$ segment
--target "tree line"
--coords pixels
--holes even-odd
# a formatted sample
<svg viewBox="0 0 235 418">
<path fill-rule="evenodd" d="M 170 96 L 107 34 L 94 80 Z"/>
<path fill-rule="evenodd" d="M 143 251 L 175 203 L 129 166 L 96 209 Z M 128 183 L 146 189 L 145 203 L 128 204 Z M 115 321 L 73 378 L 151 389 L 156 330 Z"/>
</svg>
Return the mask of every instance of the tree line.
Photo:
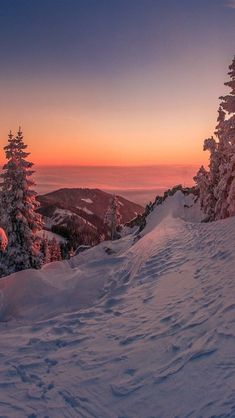
<svg viewBox="0 0 235 418">
<path fill-rule="evenodd" d="M 205 221 L 211 221 L 226 218 L 235 215 L 235 56 L 229 68 L 229 81 L 225 82 L 225 86 L 230 88 L 229 94 L 220 97 L 220 103 L 218 111 L 218 116 L 216 128 L 213 136 L 204 141 L 204 150 L 208 150 L 210 154 L 209 165 L 208 169 L 202 166 L 194 178 L 199 191 L 200 197 L 201 207 L 206 216 Z"/>
<path fill-rule="evenodd" d="M 24 142 L 23 134 L 20 127 L 15 137 L 11 131 L 8 136 L 8 144 L 4 147 L 6 162 L 2 168 L 0 190 L 0 277 L 5 276 L 14 272 L 30 268 L 41 268 L 43 264 L 69 257 L 75 254 L 76 246 L 84 242 L 83 236 L 77 236 L 76 224 L 76 220 L 73 220 L 73 224 L 68 231 L 68 243 L 58 243 L 56 238 L 48 239 L 45 232 L 40 234 L 44 226 L 43 217 L 38 211 L 40 204 L 37 198 L 37 194 L 33 189 L 35 184 L 33 178 L 33 163 L 27 160 L 30 154 L 27 150 L 27 146 Z M 107 224 L 110 238 L 115 239 L 119 237 L 118 230 L 120 223 L 119 203 L 115 195 L 113 196 L 102 224 Z M 88 244 L 93 245 L 100 241 L 103 237 L 98 237 L 94 243 L 92 240 Z"/>
</svg>

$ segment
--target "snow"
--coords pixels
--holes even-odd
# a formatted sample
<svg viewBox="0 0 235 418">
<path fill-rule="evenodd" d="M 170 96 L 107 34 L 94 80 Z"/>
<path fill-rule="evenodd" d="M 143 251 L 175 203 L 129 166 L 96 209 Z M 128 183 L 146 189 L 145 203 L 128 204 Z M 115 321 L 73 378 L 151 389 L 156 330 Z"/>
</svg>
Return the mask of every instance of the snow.
<svg viewBox="0 0 235 418">
<path fill-rule="evenodd" d="M 53 223 L 52 219 L 46 216 L 43 217 L 44 223 L 45 228 L 51 229 L 53 225 Z"/>
<path fill-rule="evenodd" d="M 37 235 L 41 237 L 41 238 L 45 238 L 49 240 L 47 241 L 51 241 L 55 238 L 58 243 L 65 243 L 66 241 L 66 239 L 60 235 L 57 234 L 47 230 L 40 230 L 42 231 L 38 231 Z"/>
<path fill-rule="evenodd" d="M 71 211 L 66 209 L 56 208 L 56 210 L 54 212 L 53 216 L 50 221 L 50 223 L 46 222 L 47 227 L 51 227 L 49 226 L 60 224 L 64 219 L 68 217 L 70 218 L 74 215 Z"/>
<path fill-rule="evenodd" d="M 58 208 L 57 207 L 54 213 L 54 217 L 56 215 L 62 217 L 68 216 L 72 216 L 73 214 L 70 210 Z"/>
<path fill-rule="evenodd" d="M 68 261 L 52 263 L 37 271 L 31 270 L 16 273 L 0 281 L 1 346 L 0 351 L 0 415 L 13 418 L 34 417 L 140 418 L 199 417 L 234 417 L 235 405 L 234 390 L 235 374 L 234 367 L 235 311 L 234 295 L 235 289 L 234 273 L 235 269 L 235 218 L 209 223 L 200 223 L 200 213 L 198 202 L 192 206 L 195 197 L 178 193 L 167 199 L 162 206 L 157 206 L 148 218 L 146 227 L 141 233 L 142 238 L 136 240 L 136 235 L 128 235 L 117 241 L 105 242 L 80 254 Z"/>
<path fill-rule="evenodd" d="M 77 208 L 81 210 L 90 215 L 93 215 L 94 213 L 85 207 L 81 207 L 77 206 Z"/>
<path fill-rule="evenodd" d="M 83 207 L 82 210 L 88 214 L 93 215 L 93 212 L 88 209 L 85 207 Z"/>
<path fill-rule="evenodd" d="M 81 200 L 87 203 L 91 204 L 94 202 L 89 198 L 81 198 Z"/>
<path fill-rule="evenodd" d="M 66 223 L 61 223 L 66 217 L 70 217 L 74 216 L 79 219 L 84 223 L 88 224 L 95 229 L 97 228 L 92 224 L 86 220 L 81 216 L 72 212 L 69 210 L 65 209 L 61 209 L 57 208 L 54 213 L 52 220 L 52 223 L 53 225 L 60 224 L 60 226 L 66 226 Z"/>
</svg>

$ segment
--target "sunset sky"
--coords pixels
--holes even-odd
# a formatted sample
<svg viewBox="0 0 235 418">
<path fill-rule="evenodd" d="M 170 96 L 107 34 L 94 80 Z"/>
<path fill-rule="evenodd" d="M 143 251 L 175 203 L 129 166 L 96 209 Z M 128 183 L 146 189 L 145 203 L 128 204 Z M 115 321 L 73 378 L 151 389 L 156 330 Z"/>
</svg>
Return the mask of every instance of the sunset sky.
<svg viewBox="0 0 235 418">
<path fill-rule="evenodd" d="M 213 133 L 217 115 L 218 97 L 227 90 L 223 85 L 231 61 L 235 52 L 235 2 L 223 0 L 23 0 L 0 0 L 0 148 L 6 143 L 9 129 L 16 130 L 21 125 L 35 163 L 45 165 L 135 165 L 158 164 L 198 164 L 207 162 L 207 155 L 202 150 L 203 139 Z M 5 156 L 1 153 L 1 163 Z"/>
</svg>

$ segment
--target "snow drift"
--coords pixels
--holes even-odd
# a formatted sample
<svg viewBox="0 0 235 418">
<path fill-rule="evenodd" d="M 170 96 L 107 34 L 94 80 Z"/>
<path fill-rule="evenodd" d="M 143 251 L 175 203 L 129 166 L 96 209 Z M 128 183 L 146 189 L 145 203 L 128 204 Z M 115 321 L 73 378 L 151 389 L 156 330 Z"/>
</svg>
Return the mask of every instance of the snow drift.
<svg viewBox="0 0 235 418">
<path fill-rule="evenodd" d="M 0 415 L 6 417 L 71 417 L 124 418 L 204 417 L 235 417 L 234 383 L 235 379 L 234 363 L 235 323 L 234 283 L 235 260 L 235 218 L 208 224 L 200 223 L 200 211 L 192 196 L 185 196 L 179 192 L 167 199 L 161 207 L 157 206 L 148 218 L 146 227 L 139 236 L 131 234 L 114 243 L 106 242 L 75 257 L 68 262 L 52 263 L 40 271 L 29 270 L 12 275 L 0 281 L 1 291 L 1 368 Z"/>
</svg>

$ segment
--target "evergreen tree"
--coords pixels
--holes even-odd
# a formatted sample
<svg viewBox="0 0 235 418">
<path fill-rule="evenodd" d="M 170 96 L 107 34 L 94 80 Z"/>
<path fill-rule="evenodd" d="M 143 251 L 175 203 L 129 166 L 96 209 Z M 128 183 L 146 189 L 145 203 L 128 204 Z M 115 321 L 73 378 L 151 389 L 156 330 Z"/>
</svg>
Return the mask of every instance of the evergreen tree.
<svg viewBox="0 0 235 418">
<path fill-rule="evenodd" d="M 117 230 L 120 225 L 121 216 L 119 211 L 120 205 L 116 196 L 114 195 L 107 210 L 104 221 L 105 224 L 107 224 L 110 230 L 110 232 L 111 240 L 115 239 L 117 235 Z"/>
<path fill-rule="evenodd" d="M 235 56 L 232 63 L 229 67 L 229 72 L 230 80 L 224 84 L 231 89 L 230 93 L 221 97 L 221 107 L 225 113 L 224 120 L 219 138 L 219 142 L 221 143 L 223 153 L 220 168 L 220 174 L 221 180 L 218 189 L 217 217 L 218 219 L 227 217 L 235 214 L 234 205 L 235 196 L 234 192 L 235 172 L 235 104 Z"/>
<path fill-rule="evenodd" d="M 203 180 L 207 183 L 207 187 L 206 196 L 204 196 L 204 201 L 203 205 L 205 214 L 207 215 L 207 219 L 211 221 L 215 220 L 216 204 L 217 201 L 216 196 L 216 187 L 218 184 L 220 177 L 219 169 L 220 165 L 220 153 L 218 149 L 218 144 L 214 138 L 215 137 L 211 137 L 204 141 L 204 150 L 208 150 L 210 153 L 209 172 L 205 172 L 206 179 Z"/>
<path fill-rule="evenodd" d="M 39 268 L 42 263 L 42 257 L 40 251 L 40 240 L 37 235 L 37 232 L 42 229 L 42 218 L 36 211 L 39 205 L 36 199 L 36 192 L 31 189 L 34 183 L 31 177 L 33 173 L 32 169 L 33 163 L 26 160 L 29 154 L 26 150 L 27 146 L 23 141 L 23 136 L 20 128 L 15 138 L 10 131 L 8 143 L 4 148 L 6 156 L 7 162 L 3 167 L 1 190 L 1 210 L 2 224 L 6 232 L 9 241 L 6 253 L 1 268 L 1 274 L 3 275 L 24 269 L 31 268 Z"/>
<path fill-rule="evenodd" d="M 205 170 L 204 166 L 201 166 L 199 170 L 194 178 L 194 180 L 199 190 L 199 192 L 201 208 L 207 216 L 208 221 L 210 217 L 209 201 L 210 199 L 208 192 L 210 182 L 209 177 L 209 172 Z"/>
<path fill-rule="evenodd" d="M 48 240 L 44 233 L 41 243 L 41 249 L 43 260 L 43 264 L 47 264 L 50 263 L 51 259 L 50 246 L 48 242 Z"/>
<path fill-rule="evenodd" d="M 56 261 L 60 261 L 61 259 L 61 252 L 60 245 L 56 240 L 54 237 L 50 242 L 49 246 L 50 250 L 50 260 L 51 262 Z"/>
<path fill-rule="evenodd" d="M 231 89 L 230 93 L 224 96 L 220 97 L 221 101 L 218 114 L 217 124 L 215 132 L 216 140 L 213 137 L 204 141 L 204 150 L 208 150 L 210 154 L 209 172 L 200 170 L 195 178 L 200 191 L 201 206 L 205 214 L 207 214 L 209 220 L 222 219 L 235 214 L 235 56 L 232 63 L 229 67 L 229 72 L 230 80 L 224 84 Z"/>
</svg>

